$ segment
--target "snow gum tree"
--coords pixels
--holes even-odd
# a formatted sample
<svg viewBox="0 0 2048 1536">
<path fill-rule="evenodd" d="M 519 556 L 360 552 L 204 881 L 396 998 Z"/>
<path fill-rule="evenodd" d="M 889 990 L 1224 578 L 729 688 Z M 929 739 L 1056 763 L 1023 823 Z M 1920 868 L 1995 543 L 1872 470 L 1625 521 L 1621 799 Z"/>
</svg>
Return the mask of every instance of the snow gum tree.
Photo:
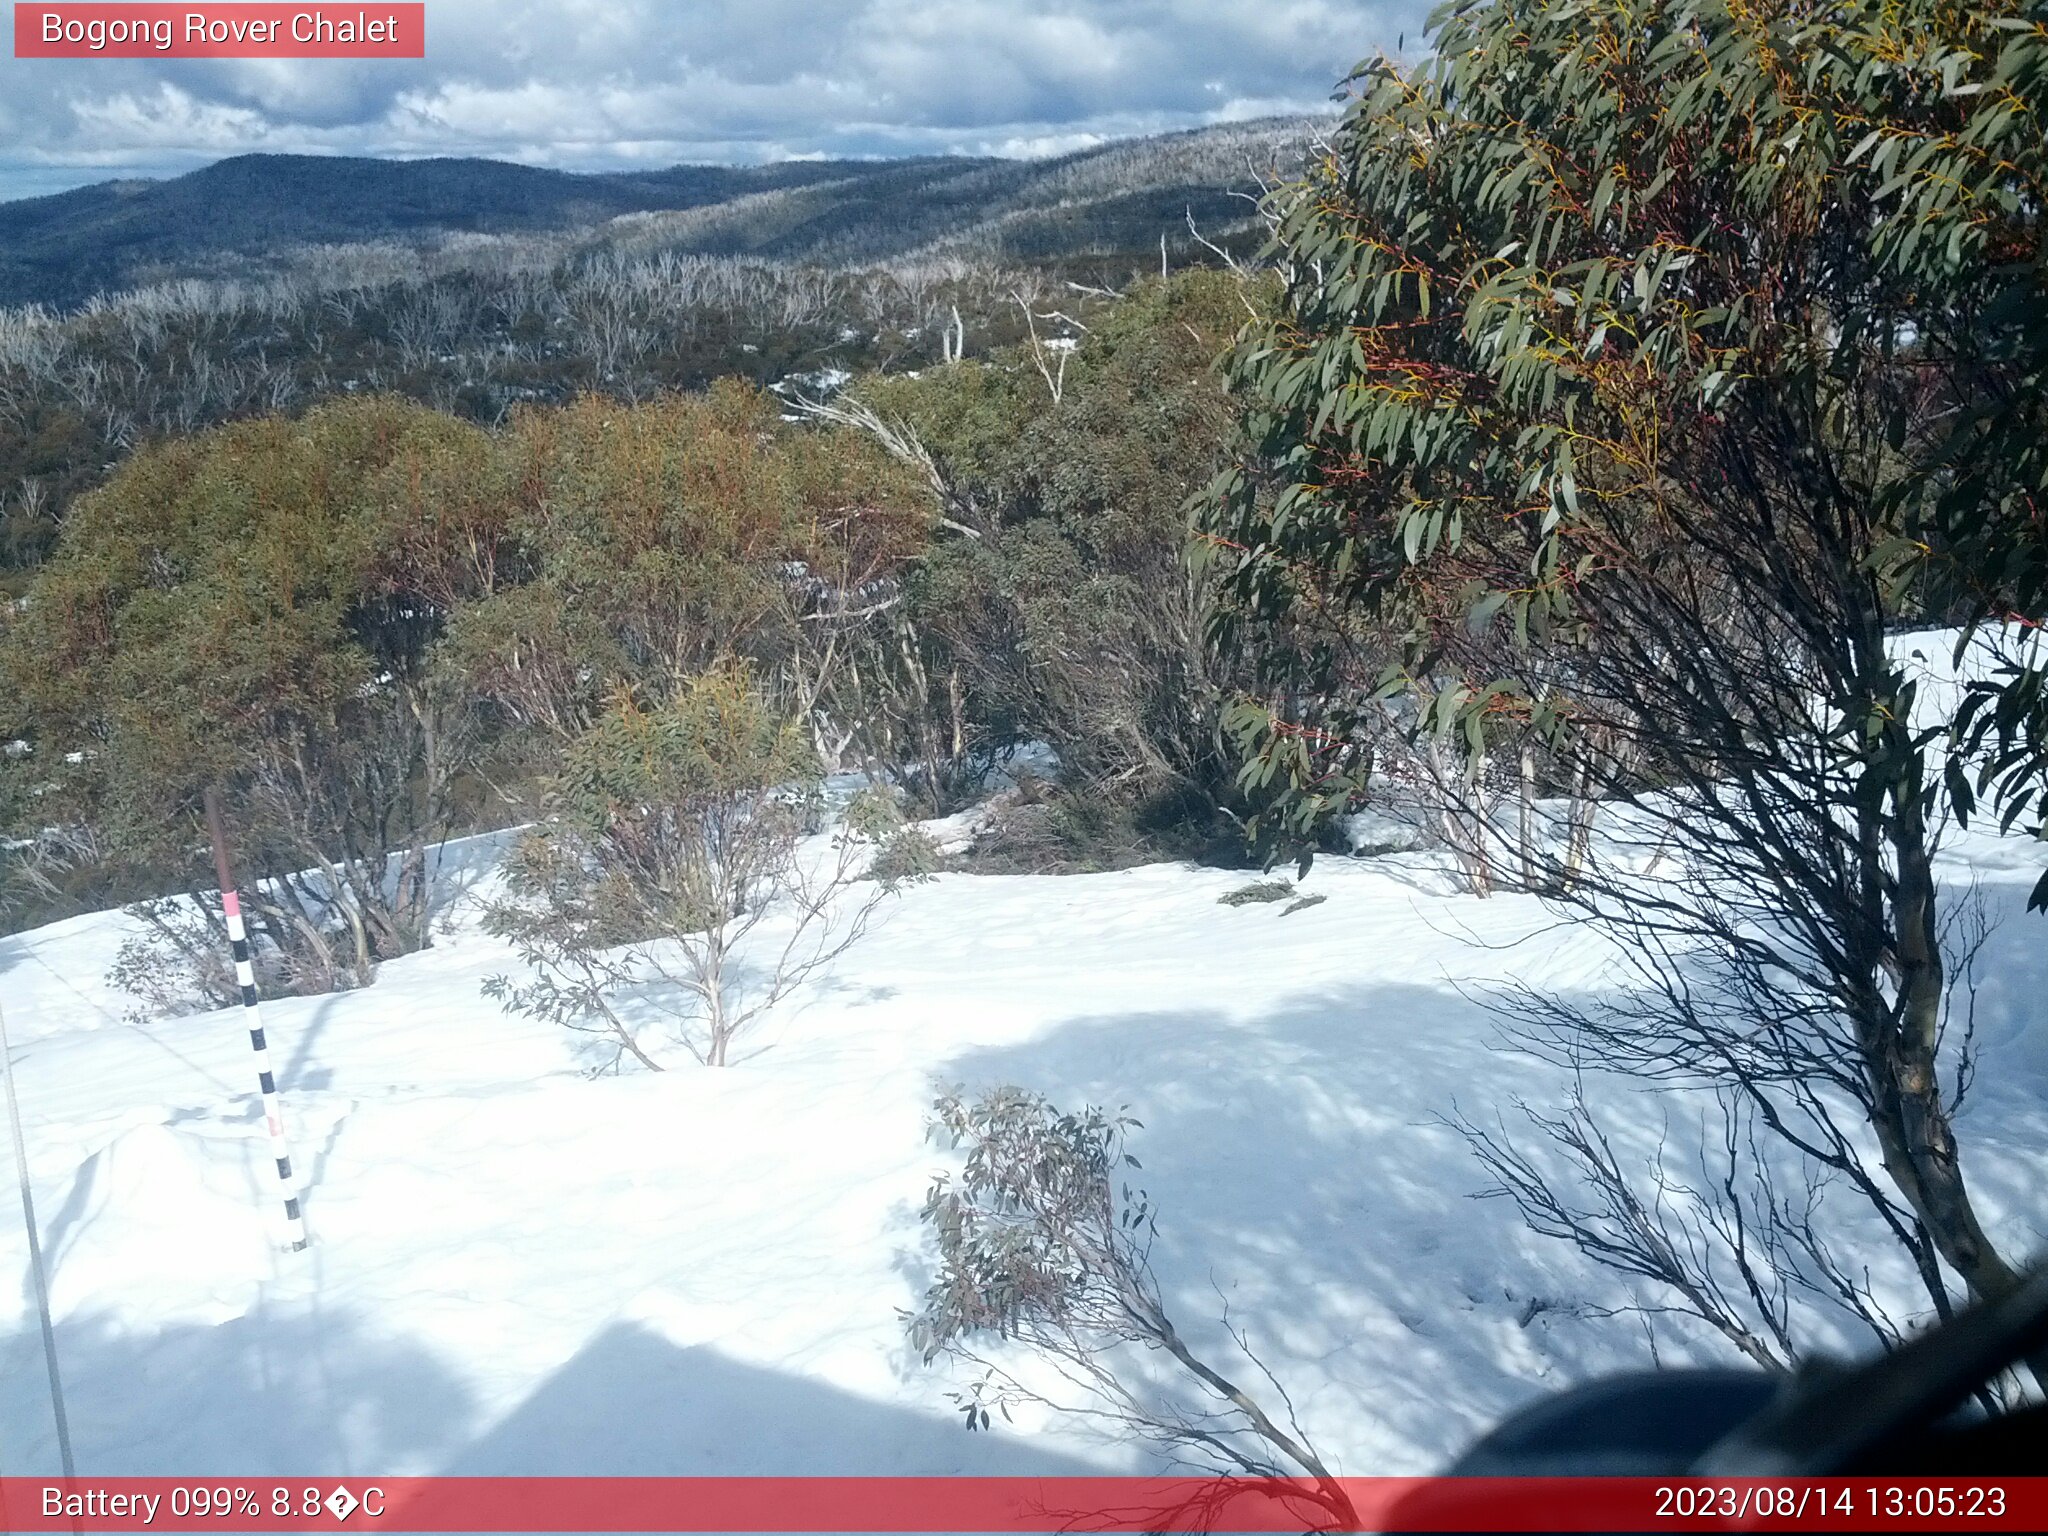
<svg viewBox="0 0 2048 1536">
<path fill-rule="evenodd" d="M 1607 802 L 1631 797 L 1647 845 L 1630 869 L 1571 861 L 1544 881 L 1580 912 L 1615 921 L 1648 965 L 1648 1002 L 1629 1020 L 1551 1016 L 1553 1042 L 1652 1078 L 1713 1083 L 1809 1165 L 1847 1178 L 1911 1254 L 1937 1311 L 1951 1275 L 1978 1296 L 2009 1292 L 2020 1266 L 1986 1229 L 1963 1174 L 1953 1114 L 1967 1078 L 1967 1033 L 1952 1017 L 1954 904 L 1936 877 L 1943 733 L 1886 636 L 1902 620 L 1986 613 L 2038 534 L 2039 435 L 2024 431 L 2025 340 L 2048 310 L 2041 225 L 2048 34 L 2036 10 L 2016 3 L 1726 4 L 1715 0 L 1465 1 L 1437 13 L 1434 56 L 1414 71 L 1371 63 L 1330 153 L 1271 204 L 1284 293 L 1277 318 L 1245 329 L 1228 362 L 1254 448 L 1216 487 L 1203 530 L 1229 596 L 1218 636 L 1261 657 L 1266 691 L 1234 714 L 1251 784 L 1270 790 L 1297 831 L 1345 806 L 1370 773 L 1367 724 L 1386 698 L 1412 698 L 1422 736 L 1461 741 L 1476 758 L 1505 734 L 1542 740 L 1554 775 Z M 1662 884 L 1637 878 L 1654 847 L 1678 874 Z"/>
<path fill-rule="evenodd" d="M 37 779 L 36 815 L 91 827 L 121 883 L 155 894 L 211 886 L 195 811 L 202 788 L 221 788 L 235 823 L 255 920 L 272 953 L 290 957 L 291 984 L 310 990 L 367 981 L 376 962 L 425 945 L 433 906 L 432 847 L 446 835 L 483 726 L 471 699 L 440 666 L 440 636 L 451 607 L 477 587 L 497 545 L 487 439 L 480 431 L 419 406 L 375 399 L 323 407 L 299 421 L 267 419 L 146 448 L 75 510 L 0 646 L 0 672 L 30 754 L 17 766 Z"/>
</svg>

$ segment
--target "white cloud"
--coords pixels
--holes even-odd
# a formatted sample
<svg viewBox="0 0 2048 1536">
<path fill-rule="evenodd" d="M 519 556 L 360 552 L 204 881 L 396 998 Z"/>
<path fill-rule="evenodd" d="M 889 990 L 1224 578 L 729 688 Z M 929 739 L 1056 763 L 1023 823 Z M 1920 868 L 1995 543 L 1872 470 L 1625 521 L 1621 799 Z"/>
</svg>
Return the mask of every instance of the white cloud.
<svg viewBox="0 0 2048 1536">
<path fill-rule="evenodd" d="M 1101 132 L 1084 131 L 1055 132 L 1013 137 L 977 146 L 975 153 L 992 154 L 1008 158 L 1027 159 L 1059 156 L 1097 147 L 1112 137 Z"/>
<path fill-rule="evenodd" d="M 430 0 L 425 61 L 2 60 L 0 71 L 0 197 L 49 190 L 52 180 L 86 180 L 143 165 L 171 171 L 249 150 L 415 155 L 480 154 L 577 167 L 804 156 L 969 152 L 1021 155 L 1063 152 L 1119 135 L 1319 106 L 1356 60 L 1419 28 L 1420 0 L 836 0 L 691 0 Z"/>
</svg>

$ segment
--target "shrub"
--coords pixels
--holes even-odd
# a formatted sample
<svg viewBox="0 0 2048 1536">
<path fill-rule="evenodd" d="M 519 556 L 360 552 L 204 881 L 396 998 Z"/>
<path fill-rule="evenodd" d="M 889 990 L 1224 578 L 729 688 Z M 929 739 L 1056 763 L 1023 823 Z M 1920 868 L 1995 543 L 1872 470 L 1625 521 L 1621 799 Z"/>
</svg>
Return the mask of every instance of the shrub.
<svg viewBox="0 0 2048 1536">
<path fill-rule="evenodd" d="M 647 710 L 622 697 L 570 744 L 546 820 L 519 841 L 504 870 L 510 896 L 487 909 L 487 930 L 513 941 L 534 977 L 524 987 L 494 976 L 485 991 L 516 1012 L 604 1035 L 621 1055 L 662 1070 L 632 1010 L 650 1007 L 692 1057 L 711 1067 L 729 1064 L 734 1041 L 760 1014 L 855 941 L 865 929 L 884 888 L 853 896 L 864 841 L 850 828 L 832 836 L 825 851 L 806 844 L 822 810 L 820 765 L 799 720 L 764 694 L 746 671 L 726 666 L 689 680 L 662 706 Z M 736 954 L 772 918 L 781 937 L 764 934 L 744 967 Z"/>
<path fill-rule="evenodd" d="M 136 1022 L 235 1006 L 241 997 L 224 920 L 212 903 L 185 896 L 147 900 L 128 906 L 127 914 L 145 924 L 148 931 L 124 939 L 106 976 L 107 983 L 136 999 L 138 1006 L 127 1016 Z M 343 982 L 326 969 L 305 970 L 304 951 L 281 953 L 266 943 L 252 945 L 256 985 L 264 996 L 305 995 L 333 991 Z"/>
<path fill-rule="evenodd" d="M 152 892 L 210 886 L 195 810 L 203 788 L 220 787 L 235 824 L 252 924 L 305 975 L 366 982 L 378 961 L 426 944 L 433 900 L 429 847 L 448 832 L 457 784 L 472 762 L 479 726 L 467 694 L 450 686 L 439 665 L 439 634 L 457 590 L 432 518 L 420 518 L 402 490 L 425 482 L 446 492 L 428 498 L 443 515 L 471 514 L 462 543 L 477 550 L 491 538 L 489 512 L 458 493 L 488 494 L 473 472 L 483 435 L 420 407 L 372 399 L 328 406 L 297 422 L 271 418 L 145 449 L 76 509 L 0 645 L 0 681 L 12 690 L 42 773 L 34 813 L 44 822 L 89 825 L 106 855 Z"/>
<path fill-rule="evenodd" d="M 988 1427 L 991 1407 L 1006 1414 L 1018 1401 L 1050 1402 L 984 1349 L 990 1340 L 1011 1341 L 1046 1359 L 1083 1398 L 1074 1409 L 1161 1444 L 1192 1464 L 1242 1476 L 1312 1478 L 1319 1489 L 1297 1495 L 1318 1508 L 1314 1524 L 1357 1517 L 1298 1423 L 1278 1423 L 1241 1386 L 1189 1349 L 1167 1312 L 1150 1260 L 1158 1213 L 1146 1193 L 1126 1182 L 1139 1165 L 1127 1137 L 1140 1123 L 1126 1113 L 1062 1112 L 1042 1096 L 1004 1086 L 971 1101 L 952 1091 L 936 1100 L 933 1130 L 966 1151 L 958 1175 L 937 1178 L 921 1213 L 938 1249 L 939 1267 L 917 1311 L 905 1318 L 910 1341 L 928 1363 L 945 1355 L 980 1369 L 979 1382 L 953 1397 L 970 1428 Z M 1134 1391 L 1123 1352 L 1130 1346 L 1164 1352 L 1177 1366 L 1180 1395 Z"/>
<path fill-rule="evenodd" d="M 1140 285 L 1099 316 L 1053 376 L 1039 371 L 1044 352 L 1029 345 L 909 378 L 871 378 L 855 390 L 858 408 L 841 412 L 925 467 L 947 512 L 906 593 L 897 640 L 874 662 L 892 681 L 876 689 L 892 739 L 937 739 L 934 765 L 962 765 L 1025 740 L 1052 747 L 1075 789 L 1136 815 L 1185 817 L 1206 836 L 1238 798 L 1217 722 L 1233 678 L 1206 638 L 1214 584 L 1187 562 L 1188 500 L 1227 459 L 1236 433 L 1229 402 L 1211 365 L 1262 290 L 1227 273 L 1196 272 Z M 926 769 L 921 788 L 951 784 L 945 773 Z M 934 812 L 953 808 L 931 795 Z"/>
</svg>

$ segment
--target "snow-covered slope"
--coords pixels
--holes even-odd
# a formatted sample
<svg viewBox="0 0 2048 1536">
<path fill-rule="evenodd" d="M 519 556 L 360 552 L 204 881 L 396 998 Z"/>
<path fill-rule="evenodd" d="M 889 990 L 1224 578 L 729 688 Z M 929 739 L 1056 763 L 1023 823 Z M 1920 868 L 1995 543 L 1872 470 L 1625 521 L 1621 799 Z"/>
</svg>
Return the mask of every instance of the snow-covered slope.
<svg viewBox="0 0 2048 1536">
<path fill-rule="evenodd" d="M 573 1036 L 500 1013 L 478 984 L 513 961 L 459 909 L 446 937 L 360 993 L 266 1005 L 314 1246 L 280 1253 L 246 1037 L 234 1012 L 134 1024 L 101 979 L 124 930 L 119 915 L 93 916 L 0 941 L 0 962 L 82 1470 L 105 1473 L 759 1473 L 1140 1470 L 1142 1457 L 1059 1418 L 967 1435 L 943 1396 L 953 1381 L 906 1350 L 898 1310 L 915 1304 L 927 1263 L 915 1210 L 947 1154 L 924 1137 L 934 1084 L 1017 1082 L 1067 1104 L 1127 1105 L 1145 1123 L 1134 1144 L 1162 1213 L 1158 1262 L 1176 1320 L 1198 1347 L 1227 1354 L 1223 1307 L 1289 1389 L 1307 1429 L 1344 1472 L 1425 1470 L 1506 1409 L 1550 1387 L 1647 1358 L 1639 1331 L 1572 1305 L 1626 1300 L 1614 1279 L 1525 1231 L 1503 1203 L 1466 1200 L 1482 1179 L 1460 1140 L 1436 1118 L 1456 1105 L 1475 1117 L 1557 1088 L 1550 1071 L 1501 1049 L 1471 988 L 1506 975 L 1565 992 L 1607 985 L 1607 952 L 1524 898 L 1455 896 L 1420 854 L 1319 864 L 1307 884 L 1328 900 L 1299 912 L 1217 903 L 1243 877 L 1166 865 L 1070 879 L 946 876 L 893 897 L 867 941 L 764 1023 L 743 1065 L 591 1079 Z M 1987 1209 L 2017 1249 L 2039 1249 L 2048 1217 L 2039 1150 L 2048 1143 L 2048 947 L 2021 908 L 2038 845 L 1962 842 L 1998 919 L 1977 1008 L 1984 1067 L 1964 1122 L 1969 1169 Z M 56 1460 L 19 1221 L 0 1220 L 0 1437 L 10 1475 L 53 1472 Z M 1624 1151 L 1691 1124 L 1686 1105 L 1635 1094 L 1618 1102 Z"/>
</svg>

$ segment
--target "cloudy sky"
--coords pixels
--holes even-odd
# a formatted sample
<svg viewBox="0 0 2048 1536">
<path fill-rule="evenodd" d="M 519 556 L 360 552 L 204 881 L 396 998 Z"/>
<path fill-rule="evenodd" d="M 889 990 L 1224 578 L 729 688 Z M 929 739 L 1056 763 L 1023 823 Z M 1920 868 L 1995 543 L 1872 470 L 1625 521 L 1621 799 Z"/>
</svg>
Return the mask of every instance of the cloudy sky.
<svg viewBox="0 0 2048 1536">
<path fill-rule="evenodd" d="M 700 161 L 749 163 L 797 156 L 962 153 L 1025 155 L 1062 152 L 1114 137 L 1326 106 L 1332 86 L 1361 57 L 1414 40 L 1426 4 L 1411 0 L 428 0 L 425 61 L 0 60 L 0 199 L 34 195 L 117 176 L 169 174 L 249 151 L 483 155 L 588 170 Z"/>
</svg>

